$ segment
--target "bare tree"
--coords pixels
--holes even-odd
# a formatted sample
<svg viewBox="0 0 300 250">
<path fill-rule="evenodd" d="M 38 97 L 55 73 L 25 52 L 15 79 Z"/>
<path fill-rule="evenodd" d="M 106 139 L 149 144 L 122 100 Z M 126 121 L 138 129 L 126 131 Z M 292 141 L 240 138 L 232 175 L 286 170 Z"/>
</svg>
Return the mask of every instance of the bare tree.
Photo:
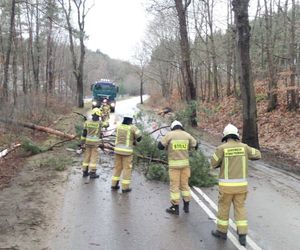
<svg viewBox="0 0 300 250">
<path fill-rule="evenodd" d="M 214 97 L 215 99 L 219 99 L 218 80 L 217 62 L 216 59 L 217 55 L 216 54 L 216 49 L 214 36 L 213 23 L 213 10 L 214 0 L 205 0 L 204 3 L 206 7 L 207 19 L 207 24 L 209 28 L 209 35 L 208 33 L 206 34 L 210 41 L 211 46 L 210 47 L 210 52 L 212 60 L 213 75 Z"/>
<path fill-rule="evenodd" d="M 183 5 L 182 0 L 174 0 L 178 18 L 179 22 L 179 26 L 180 40 L 182 71 L 181 69 L 183 81 L 186 88 L 186 99 L 189 103 L 189 101 L 197 101 L 196 90 L 193 80 L 191 67 L 190 48 L 188 35 L 187 28 L 187 21 L 186 19 L 188 6 L 189 6 L 192 0 L 185 0 Z M 193 109 L 191 119 L 191 126 L 197 126 L 196 115 L 196 111 L 197 110 Z"/>
<path fill-rule="evenodd" d="M 291 74 L 290 77 L 290 84 L 289 88 L 287 92 L 287 102 L 288 110 L 295 110 L 297 109 L 299 104 L 297 103 L 296 96 L 296 84 L 295 80 L 296 70 L 296 63 L 295 42 L 295 35 L 296 15 L 296 9 L 295 0 L 292 0 L 292 11 L 290 27 L 290 36 L 289 57 L 289 66 Z"/>
<path fill-rule="evenodd" d="M 140 84 L 140 103 L 143 104 L 144 85 L 145 81 L 145 71 L 147 66 L 149 62 L 149 60 L 145 44 L 141 44 L 136 50 L 136 53 L 134 57 L 137 66 L 137 70 L 136 72 L 139 78 Z"/>
<path fill-rule="evenodd" d="M 4 72 L 3 87 L 2 85 L 3 90 L 2 99 L 3 97 L 4 101 L 8 101 L 8 91 L 9 71 L 10 59 L 12 47 L 12 43 L 14 39 L 13 34 L 14 34 L 15 20 L 15 15 L 16 1 L 14 0 L 12 0 L 11 3 L 10 19 L 9 34 L 7 44 L 5 59 Z"/>
<path fill-rule="evenodd" d="M 252 81 L 251 73 L 250 48 L 250 30 L 248 12 L 248 8 L 249 0 L 232 0 L 232 3 L 237 31 L 237 56 L 239 68 L 239 79 L 241 91 L 242 100 L 243 104 L 243 132 L 242 141 L 256 148 L 259 148 L 257 120 L 256 100 L 254 87 Z"/>
<path fill-rule="evenodd" d="M 65 14 L 69 35 L 70 51 L 72 55 L 73 73 L 76 79 L 78 107 L 84 107 L 83 96 L 83 82 L 84 68 L 85 50 L 85 46 L 84 42 L 85 38 L 85 19 L 87 14 L 89 10 L 86 9 L 86 4 L 87 0 L 72 0 L 72 1 L 76 8 L 77 17 L 78 31 L 76 31 L 71 22 L 72 16 L 72 7 L 71 0 L 68 0 L 68 2 L 66 5 L 65 0 L 59 0 Z M 75 44 L 74 40 L 77 38 L 79 39 L 79 43 L 80 51 L 79 59 L 78 61 L 75 48 Z"/>
<path fill-rule="evenodd" d="M 55 63 L 53 50 L 54 45 L 53 38 L 53 21 L 54 15 L 55 1 L 53 0 L 48 0 L 47 3 L 47 39 L 46 66 L 46 80 L 47 88 L 45 88 L 46 94 L 47 95 L 49 90 L 49 93 L 52 93 L 55 86 L 54 85 L 54 61 Z"/>
<path fill-rule="evenodd" d="M 273 111 L 271 110 L 277 109 L 276 108 L 278 104 L 277 93 L 277 72 L 273 56 L 274 54 L 275 37 L 273 33 L 272 11 L 272 6 L 271 2 L 269 8 L 267 0 L 264 0 L 265 6 L 264 4 L 265 10 L 265 16 L 266 38 L 266 50 L 268 61 L 268 70 L 269 80 L 268 78 L 269 84 L 268 83 L 269 89 L 269 100 L 268 111 Z"/>
</svg>

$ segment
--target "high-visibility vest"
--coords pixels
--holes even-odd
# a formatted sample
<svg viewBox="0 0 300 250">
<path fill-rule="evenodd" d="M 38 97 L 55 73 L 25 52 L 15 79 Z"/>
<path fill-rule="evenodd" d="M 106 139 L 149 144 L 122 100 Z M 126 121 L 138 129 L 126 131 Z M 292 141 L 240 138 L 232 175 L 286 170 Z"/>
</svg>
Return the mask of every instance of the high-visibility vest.
<svg viewBox="0 0 300 250">
<path fill-rule="evenodd" d="M 168 162 L 169 168 L 178 168 L 189 167 L 189 150 L 197 145 L 197 141 L 188 133 L 182 130 L 175 130 L 167 133 L 161 140 L 162 145 L 166 147 L 168 151 Z"/>
<path fill-rule="evenodd" d="M 219 182 L 219 186 L 225 189 L 232 190 L 237 189 L 243 191 L 247 190 L 248 180 L 247 182 L 248 172 L 248 159 L 253 160 L 260 159 L 261 155 L 260 151 L 238 141 L 233 140 L 229 140 L 226 143 L 218 147 L 216 151 L 213 155 L 211 159 L 211 164 L 213 168 L 220 166 Z"/>
<path fill-rule="evenodd" d="M 133 144 L 134 140 L 140 137 L 141 133 L 137 128 L 136 126 L 132 125 L 131 125 L 122 124 L 117 127 L 116 132 L 116 138 L 114 151 L 116 154 L 125 155 L 132 155 L 133 151 Z"/>
<path fill-rule="evenodd" d="M 86 136 L 81 136 L 81 140 L 87 145 L 96 146 L 98 146 L 100 142 L 100 138 L 101 128 L 99 121 L 86 121 L 84 124 L 84 129 L 88 130 Z"/>
</svg>

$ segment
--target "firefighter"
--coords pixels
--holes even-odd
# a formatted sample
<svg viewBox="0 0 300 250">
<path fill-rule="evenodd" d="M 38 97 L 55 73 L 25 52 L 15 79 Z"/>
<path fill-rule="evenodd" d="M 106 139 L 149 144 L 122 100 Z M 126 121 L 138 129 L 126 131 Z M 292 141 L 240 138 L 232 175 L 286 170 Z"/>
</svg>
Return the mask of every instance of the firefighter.
<svg viewBox="0 0 300 250">
<path fill-rule="evenodd" d="M 99 156 L 98 147 L 100 143 L 101 131 L 101 122 L 100 124 L 99 119 L 101 116 L 101 112 L 99 108 L 94 108 L 91 114 L 93 119 L 85 121 L 83 131 L 81 137 L 81 141 L 80 148 L 85 148 L 82 166 L 83 173 L 83 177 L 87 177 L 90 176 L 90 178 L 99 178 L 99 176 L 96 172 L 97 168 L 97 163 Z M 90 174 L 89 172 L 90 169 Z"/>
<path fill-rule="evenodd" d="M 108 103 L 107 99 L 104 99 L 102 102 L 101 109 L 100 107 L 102 114 L 101 118 L 102 122 L 102 125 L 106 130 L 109 126 L 110 110 L 110 105 L 108 105 Z"/>
<path fill-rule="evenodd" d="M 237 227 L 237 232 L 239 236 L 239 241 L 241 245 L 246 246 L 246 237 L 248 226 L 246 211 L 244 204 L 246 199 L 247 193 L 248 160 L 257 160 L 261 158 L 261 154 L 260 151 L 240 142 L 238 130 L 234 125 L 229 124 L 224 128 L 222 142 L 226 142 L 217 148 L 211 159 L 211 166 L 214 168 L 220 168 L 219 179 L 219 197 L 218 204 L 217 225 L 217 229 L 211 232 L 213 236 L 226 240 L 229 222 L 229 214 L 231 203 L 233 203 L 235 223 Z"/>
<path fill-rule="evenodd" d="M 121 187 L 119 186 L 120 176 L 122 172 L 122 180 L 121 184 L 122 188 L 122 193 L 126 193 L 131 191 L 130 185 L 131 181 L 132 166 L 133 156 L 133 147 L 137 141 L 138 143 L 142 138 L 140 130 L 134 125 L 132 124 L 133 120 L 133 114 L 126 114 L 123 119 L 122 124 L 118 125 L 116 129 L 116 136 L 114 152 L 115 154 L 114 168 L 113 173 L 111 187 L 112 190 L 117 190 Z"/>
<path fill-rule="evenodd" d="M 182 125 L 179 121 L 176 120 L 171 123 L 171 131 L 166 134 L 161 140 L 158 144 L 158 148 L 162 150 L 166 148 L 168 152 L 169 180 L 170 178 L 170 197 L 171 207 L 167 208 L 165 212 L 172 214 L 179 215 L 179 209 L 180 197 L 182 194 L 184 205 L 183 209 L 185 213 L 189 213 L 189 204 L 191 197 L 190 189 L 188 184 L 190 175 L 189 154 L 189 150 L 193 148 L 197 150 L 198 144 L 194 137 L 192 137 L 189 133 L 185 132 Z"/>
</svg>

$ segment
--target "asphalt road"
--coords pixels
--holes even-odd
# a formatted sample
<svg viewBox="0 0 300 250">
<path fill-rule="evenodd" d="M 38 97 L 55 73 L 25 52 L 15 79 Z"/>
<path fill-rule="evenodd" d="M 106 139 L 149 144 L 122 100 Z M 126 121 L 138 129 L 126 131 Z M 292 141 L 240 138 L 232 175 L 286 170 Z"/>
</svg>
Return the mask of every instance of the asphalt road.
<svg viewBox="0 0 300 250">
<path fill-rule="evenodd" d="M 202 189 L 193 189 L 193 200 L 191 204 L 191 213 L 185 214 L 181 208 L 179 217 L 167 214 L 165 210 L 169 205 L 169 196 L 168 185 L 157 182 L 147 181 L 142 174 L 136 171 L 133 172 L 132 192 L 126 194 L 110 190 L 110 182 L 113 164 L 113 155 L 101 154 L 101 163 L 99 167 L 100 178 L 95 180 L 82 179 L 80 168 L 75 168 L 66 185 L 65 200 L 61 212 L 61 223 L 51 239 L 50 248 L 55 250 L 68 249 L 72 250 L 99 249 L 120 250 L 142 249 L 177 250 L 209 249 L 213 250 L 222 249 L 245 249 L 239 246 L 234 228 L 230 229 L 229 237 L 227 241 L 218 240 L 211 236 L 210 231 L 215 228 L 216 205 L 218 192 L 217 187 Z M 256 161 L 250 169 L 249 183 L 250 183 L 247 203 L 249 224 L 249 233 L 247 249 L 300 249 L 300 237 L 298 237 L 300 230 L 300 187 L 299 179 L 276 170 L 262 161 Z M 115 116 L 112 121 L 119 117 L 129 109 L 134 109 L 139 97 L 117 103 Z M 210 156 L 215 148 L 208 143 L 202 142 L 201 147 L 204 153 Z"/>
</svg>

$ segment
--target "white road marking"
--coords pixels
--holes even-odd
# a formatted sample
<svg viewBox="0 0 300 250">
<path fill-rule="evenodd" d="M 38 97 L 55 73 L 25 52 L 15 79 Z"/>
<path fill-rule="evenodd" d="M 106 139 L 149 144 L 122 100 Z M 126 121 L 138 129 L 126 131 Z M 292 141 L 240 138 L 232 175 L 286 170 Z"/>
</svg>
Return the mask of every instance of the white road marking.
<svg viewBox="0 0 300 250">
<path fill-rule="evenodd" d="M 215 211 L 218 211 L 217 205 L 199 188 L 194 186 L 193 188 L 204 198 Z M 249 244 L 250 245 L 252 249 L 257 250 L 263 250 L 249 237 L 251 236 L 247 235 L 247 244 Z M 232 228 L 236 231 L 236 226 L 234 222 L 230 219 L 229 218 L 229 223 Z"/>
<path fill-rule="evenodd" d="M 216 219 L 217 219 L 213 212 L 203 203 L 195 193 L 191 190 L 191 194 L 193 198 L 200 206 L 206 213 L 210 218 L 211 219 L 216 223 Z M 233 234 L 229 231 L 228 230 L 227 237 L 230 239 L 237 249 L 241 250 L 245 250 L 246 248 L 240 245 L 238 241 Z"/>
</svg>

